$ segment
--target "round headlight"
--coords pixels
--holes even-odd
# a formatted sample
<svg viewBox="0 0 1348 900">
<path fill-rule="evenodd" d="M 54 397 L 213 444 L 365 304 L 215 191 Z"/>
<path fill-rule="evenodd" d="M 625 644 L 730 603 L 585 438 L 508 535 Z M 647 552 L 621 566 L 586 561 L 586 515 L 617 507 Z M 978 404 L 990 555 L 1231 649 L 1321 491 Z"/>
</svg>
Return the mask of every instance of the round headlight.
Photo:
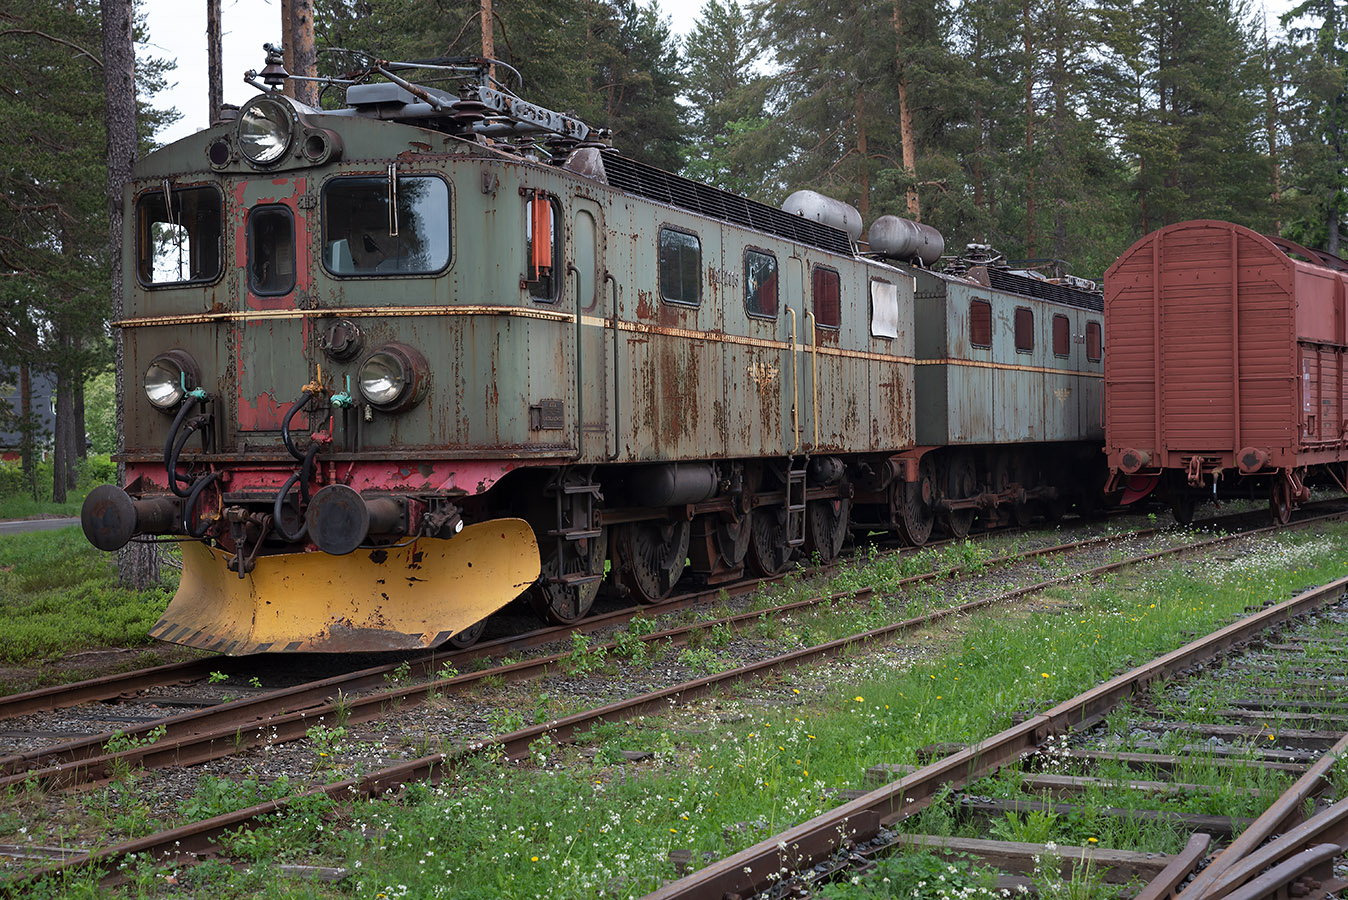
<svg viewBox="0 0 1348 900">
<path fill-rule="evenodd" d="M 380 351 L 374 354 L 363 364 L 360 374 L 360 388 L 363 395 L 368 401 L 377 406 L 385 406 L 395 403 L 406 384 L 406 374 L 398 358 L 392 354 Z"/>
<path fill-rule="evenodd" d="M 428 386 L 429 369 L 423 356 L 413 348 L 399 344 L 389 344 L 371 354 L 361 365 L 358 379 L 360 392 L 367 402 L 384 411 L 397 412 L 409 409 L 421 400 Z"/>
<path fill-rule="evenodd" d="M 194 388 L 198 381 L 197 369 L 193 360 L 185 351 L 175 349 L 156 357 L 147 368 L 144 379 L 144 387 L 147 398 L 157 409 L 171 410 L 181 402 L 187 390 Z"/>
<path fill-rule="evenodd" d="M 292 126 L 289 111 L 278 101 L 264 97 L 255 99 L 240 111 L 238 129 L 238 142 L 241 152 L 253 163 L 263 165 L 275 163 L 283 156 L 290 144 L 292 136 Z"/>
</svg>

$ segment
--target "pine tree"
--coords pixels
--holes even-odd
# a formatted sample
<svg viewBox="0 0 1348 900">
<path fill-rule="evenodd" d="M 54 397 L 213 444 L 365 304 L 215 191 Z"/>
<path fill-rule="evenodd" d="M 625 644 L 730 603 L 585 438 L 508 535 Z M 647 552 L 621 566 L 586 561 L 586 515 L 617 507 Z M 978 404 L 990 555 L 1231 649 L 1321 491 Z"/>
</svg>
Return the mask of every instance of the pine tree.
<svg viewBox="0 0 1348 900">
<path fill-rule="evenodd" d="M 1321 247 L 1336 255 L 1340 251 L 1342 223 L 1348 208 L 1348 174 L 1345 170 L 1345 152 L 1348 148 L 1348 6 L 1336 0 L 1307 0 L 1284 15 L 1282 21 L 1299 63 L 1291 80 L 1295 85 L 1291 106 L 1295 121 L 1290 149 L 1289 199 L 1297 208 L 1297 214 L 1285 229 L 1289 237 L 1307 245 Z"/>
</svg>

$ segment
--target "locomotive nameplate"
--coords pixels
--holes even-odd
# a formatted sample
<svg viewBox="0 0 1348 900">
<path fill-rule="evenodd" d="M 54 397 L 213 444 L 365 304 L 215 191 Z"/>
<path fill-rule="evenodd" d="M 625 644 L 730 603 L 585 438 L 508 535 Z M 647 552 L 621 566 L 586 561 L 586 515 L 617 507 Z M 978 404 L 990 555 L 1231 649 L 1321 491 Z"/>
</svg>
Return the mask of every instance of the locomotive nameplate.
<svg viewBox="0 0 1348 900">
<path fill-rule="evenodd" d="M 562 399 L 543 399 L 539 404 L 531 405 L 529 409 L 530 423 L 530 429 L 535 431 L 544 430 L 560 430 L 565 427 L 564 418 L 563 403 Z"/>
</svg>

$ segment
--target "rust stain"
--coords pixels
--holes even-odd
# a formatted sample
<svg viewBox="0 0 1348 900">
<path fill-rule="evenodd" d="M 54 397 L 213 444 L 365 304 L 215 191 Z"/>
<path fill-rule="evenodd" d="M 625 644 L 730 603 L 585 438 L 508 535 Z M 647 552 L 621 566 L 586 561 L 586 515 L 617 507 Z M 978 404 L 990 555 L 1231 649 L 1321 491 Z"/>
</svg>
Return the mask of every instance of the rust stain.
<svg viewBox="0 0 1348 900">
<path fill-rule="evenodd" d="M 652 292 L 644 290 L 638 290 L 637 294 L 638 298 L 636 313 L 639 318 L 648 319 L 653 318 L 657 315 L 653 302 L 653 297 Z"/>
</svg>

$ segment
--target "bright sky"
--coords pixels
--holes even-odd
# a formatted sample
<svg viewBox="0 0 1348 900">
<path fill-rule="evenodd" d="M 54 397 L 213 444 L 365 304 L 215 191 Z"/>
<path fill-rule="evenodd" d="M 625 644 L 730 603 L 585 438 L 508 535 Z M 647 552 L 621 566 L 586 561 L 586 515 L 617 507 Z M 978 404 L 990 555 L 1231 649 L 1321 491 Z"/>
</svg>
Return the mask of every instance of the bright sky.
<svg viewBox="0 0 1348 900">
<path fill-rule="evenodd" d="M 156 136 L 160 143 L 169 143 L 207 127 L 208 87 L 205 4 L 199 0 L 146 0 L 142 5 L 149 31 L 149 44 L 139 46 L 139 52 L 177 60 L 177 69 L 169 75 L 170 87 L 156 95 L 153 102 L 160 108 L 176 107 L 183 117 Z M 243 81 L 243 72 L 262 69 L 265 64 L 264 43 L 281 43 L 280 0 L 221 0 L 222 16 L 224 102 L 240 106 L 259 91 Z M 689 32 L 705 0 L 660 0 L 659 5 L 676 35 Z"/>
</svg>

